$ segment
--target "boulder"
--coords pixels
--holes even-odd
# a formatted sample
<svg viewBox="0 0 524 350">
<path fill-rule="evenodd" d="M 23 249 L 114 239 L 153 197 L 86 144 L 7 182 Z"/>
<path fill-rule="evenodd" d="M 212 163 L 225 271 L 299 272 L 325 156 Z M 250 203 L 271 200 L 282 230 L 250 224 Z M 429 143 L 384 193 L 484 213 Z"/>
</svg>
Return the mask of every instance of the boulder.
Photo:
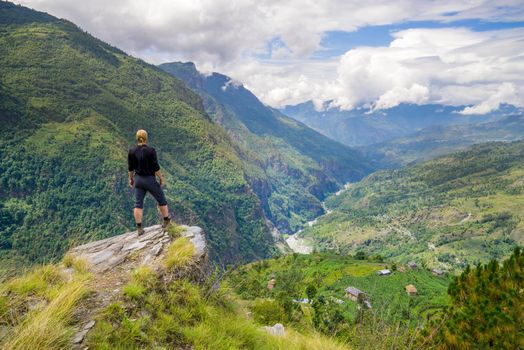
<svg viewBox="0 0 524 350">
<path fill-rule="evenodd" d="M 285 334 L 285 330 L 284 326 L 280 323 L 276 323 L 275 325 L 271 326 L 264 326 L 263 329 L 268 333 L 272 335 L 279 336 L 284 336 Z"/>
</svg>

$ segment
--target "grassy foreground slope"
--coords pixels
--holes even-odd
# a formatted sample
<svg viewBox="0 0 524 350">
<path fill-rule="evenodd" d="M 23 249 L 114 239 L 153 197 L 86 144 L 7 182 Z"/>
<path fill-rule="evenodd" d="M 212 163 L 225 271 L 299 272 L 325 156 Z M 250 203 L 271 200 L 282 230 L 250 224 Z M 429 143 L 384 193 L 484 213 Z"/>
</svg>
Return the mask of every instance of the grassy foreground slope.
<svg viewBox="0 0 524 350">
<path fill-rule="evenodd" d="M 222 126 L 242 150 L 242 159 L 250 165 L 248 176 L 250 183 L 260 198 L 266 215 L 281 232 L 287 233 L 294 232 L 302 225 L 322 213 L 321 201 L 330 192 L 334 192 L 346 182 L 359 180 L 371 171 L 371 167 L 357 151 L 334 141 L 298 122 L 263 104 L 247 89 L 230 78 L 218 73 L 204 75 L 198 72 L 194 64 L 190 62 L 184 63 L 177 62 L 161 64 L 160 68 L 184 81 L 202 97 L 206 110 L 213 120 Z"/>
<path fill-rule="evenodd" d="M 151 143 L 158 151 L 167 182 L 166 189 L 168 200 L 177 221 L 201 225 L 207 232 L 213 258 L 225 262 L 269 256 L 273 250 L 273 240 L 266 225 L 260 202 L 245 179 L 245 167 L 234 144 L 221 127 L 213 123 L 205 113 L 200 97 L 178 80 L 154 66 L 145 63 L 87 34 L 71 23 L 3 0 L 0 4 L 0 170 L 0 257 L 12 264 L 42 261 L 61 254 L 70 243 L 102 238 L 132 226 L 132 195 L 127 186 L 126 153 L 138 128 L 146 128 L 150 133 Z M 156 220 L 156 212 L 150 199 L 145 222 L 150 224 Z"/>
<path fill-rule="evenodd" d="M 509 143 L 491 143 L 475 146 L 470 150 L 446 156 L 414 166 L 396 170 L 378 172 L 355 184 L 338 196 L 332 196 L 327 201 L 327 206 L 334 211 L 322 217 L 316 225 L 304 231 L 305 236 L 314 241 L 318 249 L 345 252 L 355 252 L 361 250 L 370 254 L 378 254 L 404 262 L 414 260 L 449 269 L 508 256 L 515 246 L 524 244 L 524 141 Z"/>
<path fill-rule="evenodd" d="M 100 272 L 93 271 L 86 261 L 67 255 L 61 263 L 35 268 L 28 273 L 0 284 L 0 324 L 5 331 L 0 333 L 0 348 L 7 350 L 25 350 L 29 349 L 50 350 L 79 348 L 100 349 L 155 349 L 234 350 L 238 349 L 261 350 L 347 350 L 351 349 L 330 338 L 316 333 L 302 334 L 287 326 L 283 336 L 273 336 L 264 331 L 261 326 L 248 317 L 245 309 L 226 288 L 217 286 L 212 278 L 202 280 L 200 269 L 205 267 L 193 259 L 194 246 L 182 236 L 174 240 L 157 266 L 139 265 L 137 261 L 130 260 L 135 269 Z M 110 289 L 110 301 L 98 300 L 101 284 Z M 87 323 L 91 326 L 79 345 L 74 343 L 79 331 L 85 328 Z M 121 278 L 125 284 L 117 283 Z"/>
</svg>

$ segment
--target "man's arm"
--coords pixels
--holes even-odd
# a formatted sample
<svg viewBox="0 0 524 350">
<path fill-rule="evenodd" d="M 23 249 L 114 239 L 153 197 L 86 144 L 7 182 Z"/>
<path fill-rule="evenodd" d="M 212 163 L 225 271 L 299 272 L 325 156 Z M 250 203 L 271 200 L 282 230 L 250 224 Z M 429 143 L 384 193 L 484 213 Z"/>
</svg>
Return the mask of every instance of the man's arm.
<svg viewBox="0 0 524 350">
<path fill-rule="evenodd" d="M 160 170 L 159 170 L 155 172 L 155 177 L 156 175 L 159 179 L 159 182 L 160 186 L 163 186 L 164 182 L 164 179 L 162 174 Z"/>
<path fill-rule="evenodd" d="M 134 179 L 133 174 L 134 176 L 134 171 L 128 171 L 128 179 L 129 185 L 132 189 L 134 186 Z"/>
</svg>

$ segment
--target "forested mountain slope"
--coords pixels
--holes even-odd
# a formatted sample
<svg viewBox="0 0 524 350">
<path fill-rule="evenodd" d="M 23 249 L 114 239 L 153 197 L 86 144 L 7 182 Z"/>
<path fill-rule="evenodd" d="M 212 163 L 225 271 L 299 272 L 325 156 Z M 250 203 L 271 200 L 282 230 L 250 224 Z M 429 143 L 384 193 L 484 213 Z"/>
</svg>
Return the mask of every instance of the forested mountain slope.
<svg viewBox="0 0 524 350">
<path fill-rule="evenodd" d="M 357 151 L 332 140 L 302 124 L 261 103 L 251 92 L 230 78 L 218 73 L 207 75 L 200 74 L 192 62 L 182 63 L 176 62 L 159 65 L 163 70 L 183 80 L 202 97 L 208 114 L 218 123 L 223 126 L 242 151 L 242 159 L 250 165 L 248 175 L 250 183 L 261 199 L 266 214 L 280 231 L 288 233 L 296 231 L 300 226 L 322 212 L 321 201 L 327 193 L 334 192 L 346 182 L 358 180 L 371 171 L 371 167 Z"/>
<path fill-rule="evenodd" d="M 133 203 L 132 194 L 127 185 L 126 151 L 134 142 L 134 132 L 140 128 L 148 129 L 152 146 L 157 149 L 167 184 L 165 188 L 169 203 L 177 221 L 203 227 L 210 242 L 212 258 L 224 262 L 254 259 L 271 255 L 274 249 L 274 243 L 266 224 L 259 200 L 246 180 L 246 168 L 238 149 L 221 127 L 215 124 L 206 114 L 200 97 L 185 86 L 182 81 L 91 36 L 69 22 L 7 2 L 0 2 L 0 167 L 0 256 L 5 260 L 27 262 L 41 261 L 61 254 L 71 243 L 103 238 L 133 225 L 131 211 Z M 145 223 L 154 223 L 156 215 L 153 200 L 148 200 Z"/>
<path fill-rule="evenodd" d="M 524 245 L 524 141 L 509 143 L 489 143 L 475 146 L 467 151 L 451 154 L 418 165 L 397 170 L 380 171 L 369 176 L 339 195 L 330 197 L 325 204 L 334 211 L 318 220 L 318 224 L 305 230 L 304 234 L 315 242 L 317 248 L 345 252 L 363 251 L 372 254 L 379 254 L 404 262 L 414 260 L 426 263 L 430 266 L 452 269 L 508 256 L 516 245 Z"/>
</svg>

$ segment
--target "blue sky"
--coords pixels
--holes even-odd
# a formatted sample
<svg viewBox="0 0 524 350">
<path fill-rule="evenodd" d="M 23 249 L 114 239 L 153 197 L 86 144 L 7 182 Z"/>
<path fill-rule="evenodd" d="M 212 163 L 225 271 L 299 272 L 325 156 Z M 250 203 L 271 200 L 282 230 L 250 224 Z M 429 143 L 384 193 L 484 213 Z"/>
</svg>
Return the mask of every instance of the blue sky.
<svg viewBox="0 0 524 350">
<path fill-rule="evenodd" d="M 465 27 L 477 32 L 505 29 L 524 27 L 524 21 L 506 22 L 489 22 L 478 19 L 463 20 L 448 22 L 427 21 L 407 22 L 399 23 L 391 25 L 367 26 L 352 32 L 336 31 L 329 31 L 324 33 L 320 45 L 323 47 L 312 54 L 312 58 L 321 59 L 330 58 L 342 55 L 349 50 L 361 46 L 387 46 L 393 39 L 391 35 L 392 32 L 413 28 L 430 28 Z"/>
</svg>

